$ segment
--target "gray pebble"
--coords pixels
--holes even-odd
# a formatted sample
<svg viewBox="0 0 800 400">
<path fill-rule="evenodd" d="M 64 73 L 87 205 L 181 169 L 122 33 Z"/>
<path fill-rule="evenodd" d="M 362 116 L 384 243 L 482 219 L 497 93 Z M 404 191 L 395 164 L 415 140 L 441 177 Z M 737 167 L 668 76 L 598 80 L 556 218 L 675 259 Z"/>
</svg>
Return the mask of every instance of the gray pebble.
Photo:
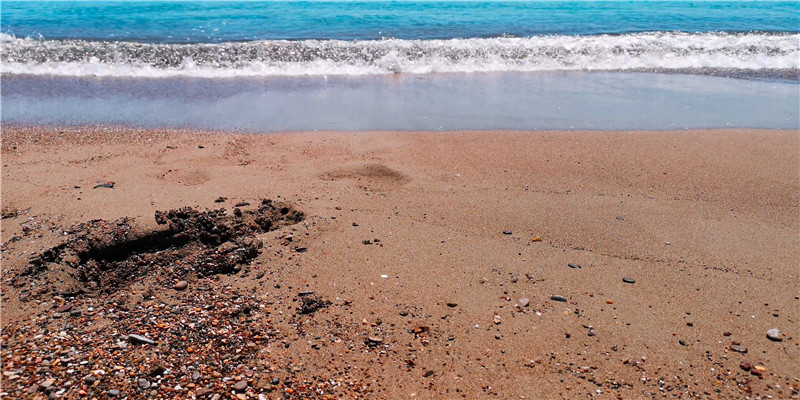
<svg viewBox="0 0 800 400">
<path fill-rule="evenodd" d="M 568 267 L 575 269 L 581 269 L 582 267 L 581 265 L 572 263 L 568 263 Z"/>
<path fill-rule="evenodd" d="M 519 305 L 522 307 L 526 307 L 530 304 L 530 300 L 527 298 L 520 298 L 518 301 Z"/>
<path fill-rule="evenodd" d="M 565 297 L 558 295 L 551 295 L 550 298 L 552 300 L 562 302 L 567 302 L 567 300 Z"/>
<path fill-rule="evenodd" d="M 625 277 L 622 280 L 623 282 L 631 284 L 635 283 L 635 280 L 633 278 Z"/>
<path fill-rule="evenodd" d="M 238 392 L 243 392 L 247 389 L 248 385 L 248 384 L 246 381 L 242 380 L 243 381 L 238 381 L 233 387 L 234 390 Z"/>
<path fill-rule="evenodd" d="M 115 389 L 112 389 L 108 391 L 109 396 L 114 397 L 119 395 L 120 393 L 120 391 Z"/>
<path fill-rule="evenodd" d="M 145 390 L 149 388 L 150 388 L 151 384 L 148 380 L 143 378 L 139 378 L 137 382 L 138 386 L 142 389 Z"/>
<path fill-rule="evenodd" d="M 144 344 L 150 344 L 152 345 L 156 343 L 150 339 L 146 338 L 146 337 L 134 334 L 130 334 L 129 336 L 128 334 L 128 340 L 133 343 Z"/>
<path fill-rule="evenodd" d="M 768 339 L 774 341 L 779 342 L 783 340 L 781 337 L 781 333 L 779 329 L 778 328 L 774 328 L 767 331 L 766 335 Z"/>
</svg>

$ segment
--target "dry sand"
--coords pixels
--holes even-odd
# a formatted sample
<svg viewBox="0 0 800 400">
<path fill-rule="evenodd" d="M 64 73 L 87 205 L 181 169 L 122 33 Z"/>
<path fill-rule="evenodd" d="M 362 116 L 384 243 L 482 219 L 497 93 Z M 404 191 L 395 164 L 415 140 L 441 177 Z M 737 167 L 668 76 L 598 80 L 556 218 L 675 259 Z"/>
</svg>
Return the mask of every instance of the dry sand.
<svg viewBox="0 0 800 400">
<path fill-rule="evenodd" d="M 12 399 L 60 393 L 69 398 L 106 398 L 111 389 L 131 398 L 211 398 L 217 393 L 223 398 L 397 398 L 792 398 L 800 386 L 798 262 L 800 258 L 800 133 L 793 131 L 739 130 L 657 132 L 295 133 L 258 135 L 95 128 L 5 128 L 2 134 L 2 265 L 3 391 Z M 70 226 L 91 220 L 131 217 L 137 233 L 157 230 L 154 213 L 184 207 L 231 209 L 243 200 L 255 206 L 264 198 L 285 202 L 306 215 L 302 222 L 257 236 L 265 243 L 260 255 L 236 273 L 203 277 L 165 265 L 145 266 L 117 286 L 105 288 L 74 280 L 76 265 L 53 263 L 34 275 L 23 275 L 33 251 L 39 253 L 64 241 Z M 299 315 L 302 291 L 314 291 L 323 309 Z M 133 332 L 155 340 L 156 345 L 126 344 L 124 336 Z M 84 285 L 85 293 L 70 297 L 58 290 L 67 285 Z M 770 341 L 765 335 L 770 328 L 780 328 L 782 341 Z M 171 288 L 178 278 L 189 281 L 186 291 Z M 738 343 L 748 349 L 744 354 L 731 350 Z M 114 189 L 93 186 L 113 180 Z M 551 301 L 551 295 L 562 295 L 568 302 Z"/>
</svg>

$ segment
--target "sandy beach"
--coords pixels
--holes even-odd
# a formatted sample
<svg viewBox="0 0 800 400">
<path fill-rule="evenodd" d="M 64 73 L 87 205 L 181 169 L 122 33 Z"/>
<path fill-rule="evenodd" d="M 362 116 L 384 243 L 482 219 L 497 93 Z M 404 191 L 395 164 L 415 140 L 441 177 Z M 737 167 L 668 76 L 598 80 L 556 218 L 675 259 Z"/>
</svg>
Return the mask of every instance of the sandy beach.
<svg viewBox="0 0 800 400">
<path fill-rule="evenodd" d="M 53 392 L 69 398 L 351 398 L 496 399 L 653 398 L 797 398 L 800 387 L 799 305 L 800 215 L 800 132 L 792 130 L 736 130 L 637 132 L 306 132 L 263 135 L 117 128 L 2 127 L 2 353 L 4 398 L 45 398 Z M 225 214 L 202 214 L 223 207 Z"/>
</svg>

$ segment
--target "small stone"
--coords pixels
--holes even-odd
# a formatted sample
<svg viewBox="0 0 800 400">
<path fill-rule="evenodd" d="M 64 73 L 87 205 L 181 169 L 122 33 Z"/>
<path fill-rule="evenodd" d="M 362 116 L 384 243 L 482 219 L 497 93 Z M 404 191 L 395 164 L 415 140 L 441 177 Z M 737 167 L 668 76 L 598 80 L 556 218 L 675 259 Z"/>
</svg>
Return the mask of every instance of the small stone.
<svg viewBox="0 0 800 400">
<path fill-rule="evenodd" d="M 43 382 L 42 382 L 40 386 L 44 389 L 46 389 L 50 387 L 55 383 L 55 379 L 51 379 L 53 378 L 49 379 L 48 379 Z"/>
<path fill-rule="evenodd" d="M 72 309 L 72 305 L 70 304 L 65 304 L 57 309 L 56 312 L 61 313 L 65 313 L 71 310 Z"/>
<path fill-rule="evenodd" d="M 431 370 L 427 370 L 424 374 L 423 376 L 426 378 L 433 376 L 435 373 L 435 371 Z"/>
<path fill-rule="evenodd" d="M 194 371 L 191 376 L 191 379 L 195 381 L 199 380 L 202 376 L 202 375 L 200 372 L 196 371 Z"/>
<path fill-rule="evenodd" d="M 128 339 L 131 343 L 140 344 L 148 344 L 153 345 L 156 343 L 150 339 L 146 338 L 146 337 L 134 334 L 130 334 L 128 335 Z"/>
<path fill-rule="evenodd" d="M 383 341 L 383 339 L 379 337 L 372 336 L 367 338 L 367 344 L 372 345 L 378 345 L 382 343 Z"/>
<path fill-rule="evenodd" d="M 503 233 L 505 235 L 511 235 L 512 233 L 512 231 L 508 230 L 504 230 Z"/>
<path fill-rule="evenodd" d="M 740 368 L 745 371 L 750 371 L 752 367 L 753 366 L 749 363 L 744 361 L 740 363 Z"/>
<path fill-rule="evenodd" d="M 724 332 L 723 331 L 723 336 L 728 337 L 732 335 L 732 333 L 728 331 Z"/>
<path fill-rule="evenodd" d="M 493 322 L 496 324 L 500 324 L 502 321 L 501 317 L 499 315 L 495 315 L 493 319 Z"/>
<path fill-rule="evenodd" d="M 763 371 L 762 371 L 757 368 L 753 368 L 749 370 L 752 375 L 759 376 L 763 375 Z"/>
<path fill-rule="evenodd" d="M 452 302 L 447 302 L 446 305 L 451 308 L 457 307 L 458 305 L 458 303 Z"/>
<path fill-rule="evenodd" d="M 81 315 L 82 313 L 82 311 L 80 310 L 74 310 L 70 312 L 70 316 L 75 317 L 77 317 Z"/>
<path fill-rule="evenodd" d="M 778 342 L 782 341 L 780 330 L 778 328 L 774 328 L 767 331 L 766 335 L 769 340 Z"/>
<path fill-rule="evenodd" d="M 177 282 L 173 287 L 173 289 L 181 291 L 186 289 L 188 286 L 188 282 L 184 280 Z"/>
<path fill-rule="evenodd" d="M 567 302 L 567 300 L 565 297 L 558 295 L 551 295 L 550 298 L 552 300 L 562 302 Z"/>
<path fill-rule="evenodd" d="M 120 393 L 120 391 L 115 389 L 112 389 L 108 391 L 108 395 L 112 397 L 118 396 Z"/>
<path fill-rule="evenodd" d="M 276 377 L 277 378 L 273 378 L 271 382 L 272 385 L 279 385 L 280 383 L 280 379 Z"/>
<path fill-rule="evenodd" d="M 625 283 L 627 283 L 631 284 L 635 283 L 635 280 L 633 278 L 625 277 L 621 280 Z"/>
<path fill-rule="evenodd" d="M 143 378 L 139 378 L 137 382 L 138 386 L 143 390 L 150 388 L 151 384 L 148 380 Z"/>
<path fill-rule="evenodd" d="M 84 378 L 84 382 L 88 385 L 93 385 L 96 380 L 97 382 L 97 378 L 91 375 L 89 375 Z"/>
<path fill-rule="evenodd" d="M 520 298 L 518 301 L 519 305 L 522 307 L 527 307 L 530 303 L 530 299 L 526 298 Z"/>
<path fill-rule="evenodd" d="M 687 345 L 685 341 L 683 340 L 679 340 L 679 344 L 682 346 L 686 346 Z"/>
<path fill-rule="evenodd" d="M 575 269 L 581 269 L 582 267 L 581 265 L 572 263 L 568 263 L 568 267 Z"/>
<path fill-rule="evenodd" d="M 213 392 L 213 390 L 209 388 L 200 388 L 196 390 L 195 393 L 197 397 L 202 397 L 207 395 Z"/>
<path fill-rule="evenodd" d="M 303 297 L 312 295 L 316 292 L 312 291 L 303 291 L 298 293 L 298 296 Z"/>
<path fill-rule="evenodd" d="M 737 344 L 731 344 L 730 347 L 731 350 L 744 354 L 748 352 L 748 351 L 747 347 Z"/>
<path fill-rule="evenodd" d="M 233 385 L 233 389 L 238 392 L 243 392 L 247 390 L 248 384 L 246 381 L 242 380 Z"/>
</svg>

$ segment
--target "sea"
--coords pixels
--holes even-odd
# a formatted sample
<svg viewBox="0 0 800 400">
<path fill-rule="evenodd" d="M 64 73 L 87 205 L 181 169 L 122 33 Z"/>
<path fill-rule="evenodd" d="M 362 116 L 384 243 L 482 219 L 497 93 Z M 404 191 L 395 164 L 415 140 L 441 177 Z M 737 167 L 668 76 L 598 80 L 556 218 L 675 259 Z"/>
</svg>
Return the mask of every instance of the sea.
<svg viewBox="0 0 800 400">
<path fill-rule="evenodd" d="M 114 125 L 259 132 L 397 130 L 674 130 L 700 128 L 751 128 L 800 129 L 800 1 L 371 1 L 1 1 L 0 6 L 0 123 L 27 125 Z"/>
</svg>

